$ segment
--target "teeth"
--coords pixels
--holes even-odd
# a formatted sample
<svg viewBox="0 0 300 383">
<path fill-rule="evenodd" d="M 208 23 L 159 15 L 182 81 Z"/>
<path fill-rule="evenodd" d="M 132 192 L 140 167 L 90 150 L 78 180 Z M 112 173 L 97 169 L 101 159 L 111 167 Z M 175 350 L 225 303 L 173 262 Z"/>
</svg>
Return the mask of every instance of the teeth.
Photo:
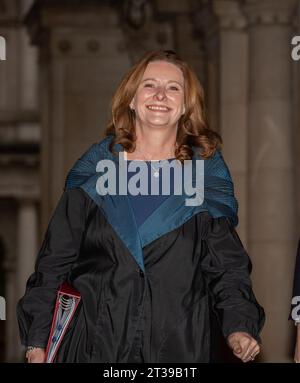
<svg viewBox="0 0 300 383">
<path fill-rule="evenodd" d="M 166 111 L 169 109 L 165 107 L 155 106 L 148 106 L 149 109 L 154 110 L 159 110 Z"/>
</svg>

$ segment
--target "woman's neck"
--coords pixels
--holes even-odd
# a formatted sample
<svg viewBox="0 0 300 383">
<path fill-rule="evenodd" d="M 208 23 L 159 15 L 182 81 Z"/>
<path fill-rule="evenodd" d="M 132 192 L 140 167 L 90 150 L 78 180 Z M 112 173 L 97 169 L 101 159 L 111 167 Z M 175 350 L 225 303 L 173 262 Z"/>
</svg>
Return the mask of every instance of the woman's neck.
<svg viewBox="0 0 300 383">
<path fill-rule="evenodd" d="M 164 131 L 144 132 L 138 129 L 137 130 L 136 135 L 137 133 L 136 147 L 134 153 L 127 153 L 127 159 L 159 160 L 164 159 L 173 158 L 175 157 L 176 141 L 176 132 L 172 133 Z"/>
</svg>

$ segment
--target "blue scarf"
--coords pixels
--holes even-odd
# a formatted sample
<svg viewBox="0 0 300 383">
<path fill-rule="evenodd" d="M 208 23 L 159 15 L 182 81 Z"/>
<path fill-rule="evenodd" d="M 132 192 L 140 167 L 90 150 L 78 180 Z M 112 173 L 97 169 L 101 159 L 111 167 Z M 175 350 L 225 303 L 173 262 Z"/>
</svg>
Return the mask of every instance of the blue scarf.
<svg viewBox="0 0 300 383">
<path fill-rule="evenodd" d="M 118 158 L 110 152 L 109 145 L 114 136 L 110 135 L 101 141 L 92 145 L 75 163 L 67 175 L 64 190 L 78 187 L 82 188 L 97 204 L 108 221 L 132 254 L 140 267 L 144 271 L 142 248 L 159 237 L 181 226 L 196 213 L 207 211 L 213 218 L 228 217 L 235 227 L 238 223 L 237 215 L 238 205 L 234 195 L 234 189 L 229 170 L 220 151 L 216 151 L 213 157 L 204 160 L 204 199 L 201 205 L 191 206 L 186 206 L 185 201 L 186 197 L 184 193 L 180 195 L 171 195 L 138 227 L 127 195 L 112 194 L 100 195 L 96 189 L 96 184 L 100 174 L 96 170 L 97 163 L 101 160 L 108 159 L 118 163 Z M 117 143 L 114 147 L 117 153 L 124 150 L 121 145 Z M 200 159 L 195 150 L 192 161 Z M 125 216 L 127 221 L 123 224 Z"/>
</svg>

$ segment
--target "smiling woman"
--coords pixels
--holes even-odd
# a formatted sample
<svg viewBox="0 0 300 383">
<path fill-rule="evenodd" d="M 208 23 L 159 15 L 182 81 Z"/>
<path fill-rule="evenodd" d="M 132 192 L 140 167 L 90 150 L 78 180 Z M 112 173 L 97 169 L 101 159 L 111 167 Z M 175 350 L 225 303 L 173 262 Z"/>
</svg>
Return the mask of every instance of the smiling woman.
<svg viewBox="0 0 300 383">
<path fill-rule="evenodd" d="M 130 104 L 131 110 L 135 112 L 136 129 L 140 130 L 147 124 L 153 127 L 168 129 L 176 133 L 177 122 L 181 116 L 185 114 L 184 97 L 184 80 L 182 71 L 174 64 L 163 61 L 155 61 L 149 63 L 143 75 L 142 80 Z"/>
<path fill-rule="evenodd" d="M 146 155 L 150 144 L 152 148 L 152 153 L 165 151 L 165 159 L 169 155 L 180 160 L 191 159 L 193 155 L 192 147 L 201 149 L 202 158 L 207 158 L 214 154 L 215 150 L 220 148 L 222 140 L 219 134 L 209 128 L 205 113 L 204 94 L 203 89 L 197 77 L 190 67 L 172 51 L 154 51 L 147 54 L 125 75 L 116 92 L 112 102 L 112 117 L 107 129 L 106 133 L 115 135 L 111 148 L 116 144 L 121 144 L 129 154 L 128 159 L 136 159 L 136 155 L 129 155 L 135 151 Z M 148 128 L 152 129 L 153 139 L 152 144 L 148 143 L 140 147 L 141 136 Z M 162 140 L 162 148 L 157 149 L 157 142 Z"/>
<path fill-rule="evenodd" d="M 221 138 L 209 128 L 204 115 L 203 91 L 197 77 L 187 64 L 170 51 L 155 51 L 147 54 L 127 73 L 116 91 L 112 104 L 112 116 L 104 139 L 90 147 L 76 162 L 67 176 L 64 191 L 49 224 L 36 264 L 35 271 L 28 280 L 25 294 L 18 304 L 18 317 L 22 343 L 30 348 L 27 354 L 29 362 L 43 362 L 58 288 L 66 281 L 81 294 L 81 302 L 58 349 L 55 362 L 102 362 L 189 363 L 210 362 L 214 353 L 215 330 L 212 324 L 217 322 L 233 353 L 244 362 L 253 360 L 260 351 L 259 334 L 264 322 L 264 311 L 255 298 L 250 278 L 251 261 L 235 230 L 237 223 L 237 203 L 229 170 L 219 149 Z M 190 169 L 189 181 L 196 181 L 196 194 L 202 187 L 197 184 L 198 175 L 204 176 L 204 197 L 196 204 L 186 204 L 186 194 L 172 192 L 168 195 L 147 193 L 143 194 L 126 193 L 141 174 L 129 174 L 131 160 L 146 160 L 144 177 L 148 185 L 162 185 L 166 180 L 163 172 L 171 160 L 179 160 L 185 176 Z M 97 193 L 98 169 L 103 169 L 108 160 L 114 163 L 116 179 L 124 161 L 119 161 L 120 153 L 125 158 L 128 183 L 124 193 Z M 166 160 L 164 166 L 157 168 L 157 160 Z"/>
</svg>

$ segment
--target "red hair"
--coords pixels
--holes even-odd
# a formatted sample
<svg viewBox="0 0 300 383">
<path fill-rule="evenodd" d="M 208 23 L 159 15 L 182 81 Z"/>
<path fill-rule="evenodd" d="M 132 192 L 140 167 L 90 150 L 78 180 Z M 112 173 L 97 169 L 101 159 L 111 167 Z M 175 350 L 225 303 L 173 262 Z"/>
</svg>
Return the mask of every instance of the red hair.
<svg viewBox="0 0 300 383">
<path fill-rule="evenodd" d="M 193 146 L 201 149 L 201 157 L 208 158 L 214 154 L 216 150 L 221 147 L 222 140 L 219 134 L 209 128 L 205 113 L 204 94 L 203 89 L 194 71 L 189 67 L 187 63 L 178 57 L 174 51 L 156 50 L 148 53 L 137 62 L 126 74 L 119 85 L 112 99 L 111 119 L 106 129 L 106 135 L 113 134 L 114 138 L 110 145 L 110 150 L 113 151 L 113 146 L 119 142 L 127 152 L 133 152 L 135 148 L 136 135 L 135 130 L 135 114 L 129 106 L 136 92 L 148 63 L 154 61 L 166 61 L 176 65 L 182 71 L 184 79 L 185 108 L 185 112 L 178 121 L 178 127 L 176 140 L 177 146 L 175 152 L 176 158 L 181 161 L 192 158 L 193 154 Z"/>
</svg>

